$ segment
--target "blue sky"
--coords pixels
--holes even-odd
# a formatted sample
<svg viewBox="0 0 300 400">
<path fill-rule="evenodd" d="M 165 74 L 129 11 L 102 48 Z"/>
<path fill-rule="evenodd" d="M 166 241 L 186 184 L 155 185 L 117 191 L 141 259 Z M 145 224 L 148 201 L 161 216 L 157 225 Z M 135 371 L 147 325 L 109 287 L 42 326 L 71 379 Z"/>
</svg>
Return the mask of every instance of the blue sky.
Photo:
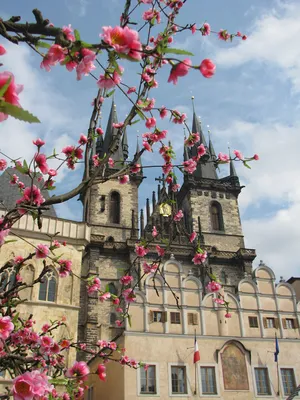
<svg viewBox="0 0 300 400">
<path fill-rule="evenodd" d="M 201 116 L 203 127 L 210 126 L 216 151 L 227 151 L 228 141 L 232 149 L 239 148 L 247 155 L 258 153 L 261 159 L 249 171 L 238 164 L 237 169 L 242 184 L 247 185 L 239 197 L 243 226 L 247 247 L 257 249 L 257 262 L 261 259 L 275 270 L 278 278 L 281 274 L 286 278 L 299 275 L 297 252 L 300 239 L 300 199 L 298 154 L 300 146 L 299 126 L 300 52 L 298 41 L 300 30 L 300 4 L 298 0 L 290 1 L 257 0 L 249 2 L 237 0 L 222 2 L 218 0 L 205 1 L 189 0 L 180 18 L 181 23 L 194 22 L 199 26 L 207 20 L 214 30 L 227 29 L 232 32 L 240 31 L 248 35 L 248 40 L 223 43 L 214 36 L 204 38 L 199 35 L 183 34 L 175 37 L 174 47 L 183 47 L 194 53 L 193 64 L 199 64 L 203 58 L 211 58 L 217 65 L 216 75 L 211 79 L 205 79 L 196 71 L 192 71 L 175 86 L 167 83 L 169 67 L 159 75 L 159 88 L 152 92 L 158 106 L 163 104 L 186 112 L 191 120 L 191 95 L 195 96 L 196 113 Z M 14 157 L 30 157 L 34 148 L 30 145 L 32 138 L 43 137 L 47 142 L 48 149 L 59 149 L 68 144 L 72 144 L 87 127 L 91 110 L 91 102 L 96 92 L 95 82 L 90 76 L 77 83 L 75 75 L 56 66 L 49 74 L 39 68 L 40 58 L 24 45 L 17 48 L 11 44 L 7 46 L 8 54 L 2 58 L 6 68 L 14 72 L 18 82 L 25 85 L 21 98 L 22 105 L 38 116 L 43 123 L 38 126 L 30 126 L 11 119 L 0 125 L 1 149 Z M 57 26 L 70 24 L 80 31 L 82 38 L 87 41 L 97 42 L 102 25 L 118 25 L 121 0 L 102 1 L 90 0 L 54 0 L 47 2 L 13 0 L 0 5 L 0 16 L 21 15 L 24 20 L 33 20 L 31 10 L 37 7 Z M 74 219 L 81 219 L 81 209 L 77 200 L 57 207 L 59 216 Z M 150 196 L 154 186 L 154 177 L 160 174 L 159 170 L 148 170 L 140 192 L 140 209 L 145 203 L 145 192 Z M 174 143 L 179 159 L 181 159 L 183 135 L 182 127 L 161 124 L 169 130 L 169 137 Z M 58 187 L 58 192 L 71 188 L 81 176 L 81 170 L 71 174 L 65 169 Z M 125 69 L 124 81 L 134 85 L 136 74 L 135 64 L 122 63 Z M 128 111 L 128 106 L 122 95 L 116 94 L 118 117 L 121 122 Z M 128 132 L 131 152 L 135 149 L 137 129 L 141 135 L 145 127 L 136 125 Z M 142 160 L 145 165 L 158 159 L 148 155 Z M 103 113 L 103 126 L 110 104 L 108 100 Z M 101 71 L 96 69 L 95 75 L 99 75 Z"/>
</svg>

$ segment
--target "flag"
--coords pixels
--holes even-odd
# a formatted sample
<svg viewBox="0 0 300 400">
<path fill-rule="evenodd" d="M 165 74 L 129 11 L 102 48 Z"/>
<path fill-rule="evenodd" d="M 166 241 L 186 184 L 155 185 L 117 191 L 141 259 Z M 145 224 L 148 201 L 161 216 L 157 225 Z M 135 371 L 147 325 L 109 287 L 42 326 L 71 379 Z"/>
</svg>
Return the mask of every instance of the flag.
<svg viewBox="0 0 300 400">
<path fill-rule="evenodd" d="M 280 351 L 279 350 L 279 345 L 277 335 L 275 335 L 275 345 L 274 360 L 276 362 L 278 362 L 278 355 Z"/>
<path fill-rule="evenodd" d="M 194 363 L 198 363 L 196 362 L 200 361 L 200 354 L 197 341 L 196 337 L 196 333 L 195 335 L 194 348 Z"/>
</svg>

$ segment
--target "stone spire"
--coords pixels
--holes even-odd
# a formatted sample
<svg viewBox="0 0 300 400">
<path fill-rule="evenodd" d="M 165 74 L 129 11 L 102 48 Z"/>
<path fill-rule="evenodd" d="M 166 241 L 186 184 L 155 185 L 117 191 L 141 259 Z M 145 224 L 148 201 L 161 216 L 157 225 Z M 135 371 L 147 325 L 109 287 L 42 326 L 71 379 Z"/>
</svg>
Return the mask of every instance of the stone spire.
<svg viewBox="0 0 300 400">
<path fill-rule="evenodd" d="M 230 165 L 230 177 L 237 177 L 238 179 L 238 175 L 237 175 L 234 163 L 233 159 L 232 161 L 230 150 L 229 149 Z"/>
<path fill-rule="evenodd" d="M 138 141 L 138 136 L 137 138 L 137 142 L 135 156 L 140 152 L 139 142 Z M 142 165 L 141 157 L 139 157 L 136 162 L 137 165 L 138 163 L 141 167 Z"/>
<path fill-rule="evenodd" d="M 124 158 L 124 160 L 127 160 L 129 152 L 128 151 L 129 146 L 128 145 L 128 141 L 126 127 L 125 130 L 123 134 L 122 141 L 122 147 Z"/>
</svg>

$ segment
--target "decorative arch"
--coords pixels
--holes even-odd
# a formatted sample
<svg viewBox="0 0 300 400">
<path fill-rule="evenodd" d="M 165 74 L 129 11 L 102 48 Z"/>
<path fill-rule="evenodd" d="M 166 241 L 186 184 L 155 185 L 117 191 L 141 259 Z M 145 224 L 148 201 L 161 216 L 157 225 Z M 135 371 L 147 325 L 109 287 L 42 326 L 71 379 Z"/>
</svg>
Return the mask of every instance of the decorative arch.
<svg viewBox="0 0 300 400">
<path fill-rule="evenodd" d="M 234 300 L 233 301 L 236 305 L 237 309 L 240 309 L 240 304 L 238 300 L 233 294 L 229 292 L 225 292 L 225 293 L 230 300 Z"/>
<path fill-rule="evenodd" d="M 214 294 L 212 293 L 208 293 L 203 297 L 202 304 L 202 305 L 207 307 L 207 304 L 210 298 L 214 298 Z M 214 302 L 213 305 L 214 309 L 216 306 L 216 305 Z M 209 304 L 208 307 L 210 307 Z"/>
<path fill-rule="evenodd" d="M 54 268 L 51 268 L 44 276 L 41 283 L 40 282 L 39 295 L 39 300 L 43 301 L 56 302 L 57 298 L 58 288 L 58 276 Z"/>
<path fill-rule="evenodd" d="M 217 350 L 217 353 L 220 353 L 222 365 L 224 385 L 224 390 L 233 390 L 237 391 L 242 390 L 249 390 L 248 370 L 246 360 L 246 356 L 251 353 L 245 348 L 243 344 L 238 341 L 234 340 L 230 340 L 224 344 L 220 350 Z"/>
<path fill-rule="evenodd" d="M 183 280 L 182 285 L 184 287 L 186 287 L 186 283 L 189 281 L 192 281 L 196 283 L 198 287 L 198 289 L 202 291 L 203 289 L 201 281 L 196 277 L 194 276 L 189 276 L 187 277 Z"/>
<path fill-rule="evenodd" d="M 269 274 L 270 278 L 271 279 L 275 281 L 276 279 L 275 275 L 272 269 L 266 265 L 261 265 L 263 266 L 259 266 L 254 270 L 253 275 L 255 278 L 262 279 L 258 276 L 258 272 L 261 270 L 262 270 L 266 271 Z"/>
<path fill-rule="evenodd" d="M 245 278 L 241 280 L 238 285 L 238 292 L 242 292 L 242 286 L 245 282 L 246 283 L 252 286 L 254 290 L 254 291 L 257 295 L 259 292 L 257 285 L 250 279 L 246 278 Z"/>
<path fill-rule="evenodd" d="M 166 270 L 168 265 L 171 264 L 176 265 L 178 268 L 180 274 L 183 273 L 183 268 L 181 264 L 181 263 L 174 259 L 172 259 L 168 260 L 164 265 L 162 270 L 163 272 L 164 273 L 169 271 Z"/>
<path fill-rule="evenodd" d="M 0 275 L 0 292 L 3 292 L 9 290 L 13 287 L 15 283 L 16 271 L 14 266 L 11 266 L 6 269 Z"/>
<path fill-rule="evenodd" d="M 31 264 L 24 266 L 21 270 L 22 281 L 28 285 L 32 285 L 32 284 L 34 280 L 35 270 L 32 264 Z M 33 287 L 31 286 L 32 287 L 28 287 L 21 291 L 20 292 L 20 297 L 23 299 L 31 300 L 32 299 L 32 295 Z"/>
<path fill-rule="evenodd" d="M 154 274 L 149 274 L 145 280 L 145 285 L 148 286 L 153 286 L 150 284 L 152 279 L 153 278 Z M 164 281 L 162 277 L 158 275 L 156 275 L 155 278 L 157 280 L 161 283 L 161 287 L 164 287 Z"/>
<path fill-rule="evenodd" d="M 212 228 L 213 231 L 224 231 L 224 225 L 223 218 L 222 207 L 220 203 L 216 201 L 212 201 L 210 205 L 211 229 Z"/>
<path fill-rule="evenodd" d="M 285 282 L 282 282 L 277 285 L 275 290 L 277 295 L 281 295 L 277 292 L 279 292 L 279 289 L 283 287 L 289 290 L 290 291 L 290 295 L 295 296 L 296 296 L 296 294 L 294 288 L 289 283 Z"/>
<path fill-rule="evenodd" d="M 117 191 L 113 191 L 110 193 L 109 206 L 109 221 L 112 223 L 116 224 L 120 224 L 121 212 L 121 197 L 119 192 Z"/>
<path fill-rule="evenodd" d="M 135 294 L 137 298 L 137 301 L 135 302 L 140 303 L 146 303 L 147 301 L 145 293 L 141 291 L 137 290 L 135 290 Z M 138 298 L 139 296 L 140 300 L 139 302 Z"/>
</svg>

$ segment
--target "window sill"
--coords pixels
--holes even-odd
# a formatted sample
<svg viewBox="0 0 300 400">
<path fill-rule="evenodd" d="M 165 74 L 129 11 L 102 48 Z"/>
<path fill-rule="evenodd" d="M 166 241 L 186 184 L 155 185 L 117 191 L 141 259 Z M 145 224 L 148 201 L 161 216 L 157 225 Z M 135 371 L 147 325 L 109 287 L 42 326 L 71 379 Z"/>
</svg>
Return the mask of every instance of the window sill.
<svg viewBox="0 0 300 400">
<path fill-rule="evenodd" d="M 175 394 L 172 393 L 168 395 L 171 397 L 189 397 L 192 395 L 189 393 L 181 393 Z"/>
<path fill-rule="evenodd" d="M 138 397 L 160 397 L 160 394 L 156 393 L 157 394 L 151 393 L 140 393 L 139 392 Z"/>
</svg>

